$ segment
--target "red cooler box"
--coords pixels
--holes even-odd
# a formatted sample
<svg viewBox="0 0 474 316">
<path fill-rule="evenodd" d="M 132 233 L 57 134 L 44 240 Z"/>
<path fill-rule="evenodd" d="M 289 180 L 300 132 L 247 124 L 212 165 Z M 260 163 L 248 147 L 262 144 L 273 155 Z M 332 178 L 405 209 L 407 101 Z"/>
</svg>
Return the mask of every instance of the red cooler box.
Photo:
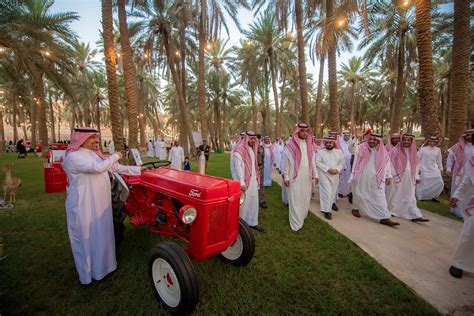
<svg viewBox="0 0 474 316">
<path fill-rule="evenodd" d="M 67 184 L 67 176 L 65 172 L 62 167 L 62 164 L 57 162 L 50 163 L 44 163 L 44 175 L 45 191 L 48 193 L 65 192 Z"/>
</svg>

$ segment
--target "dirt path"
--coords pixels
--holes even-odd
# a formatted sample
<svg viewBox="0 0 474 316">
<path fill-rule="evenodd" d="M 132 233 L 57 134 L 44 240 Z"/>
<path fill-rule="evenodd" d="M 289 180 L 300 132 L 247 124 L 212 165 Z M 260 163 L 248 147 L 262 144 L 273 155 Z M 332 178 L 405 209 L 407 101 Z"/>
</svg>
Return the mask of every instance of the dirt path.
<svg viewBox="0 0 474 316">
<path fill-rule="evenodd" d="M 389 271 L 444 314 L 469 315 L 474 315 L 474 276 L 465 274 L 463 278 L 458 280 L 449 275 L 448 270 L 451 264 L 452 255 L 462 228 L 462 223 L 433 213 L 422 210 L 423 216 L 430 219 L 430 222 L 417 224 L 407 220 L 399 219 L 401 225 L 396 228 L 392 228 L 382 225 L 367 218 L 356 218 L 351 215 L 351 207 L 346 198 L 338 200 L 339 212 L 333 212 L 333 219 L 329 221 L 324 218 L 319 210 L 319 192 L 316 192 L 316 197 L 311 202 L 310 211 L 357 244 L 362 249 L 381 264 Z M 275 171 L 272 175 L 274 181 L 281 184 L 281 176 Z"/>
</svg>

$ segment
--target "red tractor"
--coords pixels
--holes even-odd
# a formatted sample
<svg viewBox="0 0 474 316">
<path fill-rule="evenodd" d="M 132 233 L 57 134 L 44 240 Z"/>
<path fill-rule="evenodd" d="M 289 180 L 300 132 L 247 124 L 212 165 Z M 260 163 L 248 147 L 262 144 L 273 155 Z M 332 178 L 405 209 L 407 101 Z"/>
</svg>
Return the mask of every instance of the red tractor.
<svg viewBox="0 0 474 316">
<path fill-rule="evenodd" d="M 241 192 L 239 183 L 231 180 L 159 166 L 155 163 L 149 163 L 154 169 L 146 171 L 140 176 L 121 177 L 116 174 L 112 184 L 112 195 L 116 241 L 120 242 L 123 237 L 123 212 L 129 216 L 131 224 L 135 226 L 146 225 L 151 233 L 166 235 L 183 240 L 188 246 L 185 250 L 172 241 L 161 242 L 152 248 L 148 262 L 150 279 L 154 293 L 164 308 L 169 312 L 177 314 L 190 314 L 198 303 L 199 295 L 196 273 L 190 258 L 200 262 L 216 255 L 225 262 L 238 266 L 248 265 L 254 255 L 255 241 L 253 234 L 245 222 L 239 219 L 239 208 L 245 197 Z"/>
</svg>

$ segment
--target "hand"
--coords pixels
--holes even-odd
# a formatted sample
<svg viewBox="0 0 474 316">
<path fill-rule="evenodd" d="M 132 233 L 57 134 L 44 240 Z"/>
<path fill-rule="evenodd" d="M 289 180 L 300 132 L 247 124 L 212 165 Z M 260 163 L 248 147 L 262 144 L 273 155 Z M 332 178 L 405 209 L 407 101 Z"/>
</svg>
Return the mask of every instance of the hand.
<svg viewBox="0 0 474 316">
<path fill-rule="evenodd" d="M 338 173 L 339 172 L 335 169 L 330 169 L 329 168 L 328 173 L 332 175 L 337 175 Z"/>
<path fill-rule="evenodd" d="M 290 185 L 290 181 L 288 180 L 284 180 L 284 185 L 287 187 L 291 186 Z"/>
<path fill-rule="evenodd" d="M 449 177 L 453 176 L 452 175 L 452 172 L 450 171 L 446 171 L 446 175 Z"/>
<path fill-rule="evenodd" d="M 118 160 L 121 160 L 122 158 L 123 157 L 121 152 L 117 152 L 115 153 L 118 157 Z"/>
<path fill-rule="evenodd" d="M 416 181 L 416 184 L 420 184 L 421 182 L 420 178 L 419 180 L 418 178 Z"/>
<path fill-rule="evenodd" d="M 385 184 L 387 185 L 390 185 L 392 180 L 392 178 L 388 178 L 385 180 Z"/>
<path fill-rule="evenodd" d="M 141 166 L 141 172 L 145 172 L 144 171 L 153 169 L 154 168 L 150 165 L 145 165 L 147 166 Z"/>
<path fill-rule="evenodd" d="M 452 197 L 450 200 L 450 206 L 454 208 L 458 206 L 457 205 L 458 199 Z"/>
<path fill-rule="evenodd" d="M 245 184 L 243 185 L 241 185 L 241 190 L 242 192 L 246 192 L 247 188 Z"/>
<path fill-rule="evenodd" d="M 314 178 L 313 181 L 313 185 L 317 185 L 319 182 L 319 178 Z"/>
</svg>

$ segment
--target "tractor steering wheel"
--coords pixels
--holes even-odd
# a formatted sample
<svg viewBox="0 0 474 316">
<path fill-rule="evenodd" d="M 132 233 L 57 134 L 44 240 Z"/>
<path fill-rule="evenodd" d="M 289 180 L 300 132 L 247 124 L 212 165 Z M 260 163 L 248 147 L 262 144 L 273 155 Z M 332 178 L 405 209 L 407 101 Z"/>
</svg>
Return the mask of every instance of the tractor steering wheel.
<svg viewBox="0 0 474 316">
<path fill-rule="evenodd" d="M 141 165 L 141 167 L 150 165 L 154 167 L 152 168 L 155 169 L 161 167 L 168 166 L 172 163 L 170 161 L 164 160 L 157 160 L 159 161 L 148 162 Z"/>
</svg>

